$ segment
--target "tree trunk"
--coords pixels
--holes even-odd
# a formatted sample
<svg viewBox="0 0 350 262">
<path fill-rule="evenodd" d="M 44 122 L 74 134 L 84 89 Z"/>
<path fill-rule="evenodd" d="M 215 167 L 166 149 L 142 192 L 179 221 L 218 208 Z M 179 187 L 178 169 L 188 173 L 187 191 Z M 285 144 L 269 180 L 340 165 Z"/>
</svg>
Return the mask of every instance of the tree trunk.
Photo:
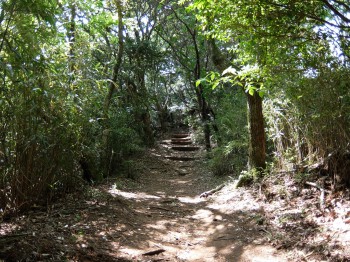
<svg viewBox="0 0 350 262">
<path fill-rule="evenodd" d="M 104 113 L 106 120 L 108 117 L 108 112 L 113 95 L 117 88 L 117 83 L 119 75 L 119 71 L 122 63 L 122 60 L 124 48 L 123 27 L 123 8 L 122 3 L 120 0 L 116 0 L 115 3 L 117 7 L 118 19 L 118 49 L 117 60 L 115 64 L 113 69 L 113 73 L 109 88 L 109 91 L 105 99 L 104 108 Z"/>
<path fill-rule="evenodd" d="M 109 141 L 110 139 L 110 129 L 109 114 L 108 114 L 113 95 L 117 88 L 117 83 L 119 76 L 119 72 L 122 62 L 123 53 L 124 49 L 123 26 L 123 8 L 121 0 L 114 0 L 117 8 L 118 18 L 118 49 L 117 60 L 113 68 L 112 77 L 109 87 L 109 90 L 104 102 L 104 106 L 103 110 L 104 114 L 104 129 L 102 135 L 103 144 L 104 150 L 102 162 L 103 167 L 105 171 L 105 177 L 110 175 L 112 171 L 112 167 L 111 163 L 112 163 L 114 157 L 113 153 L 112 146 Z"/>
<path fill-rule="evenodd" d="M 148 107 L 147 107 L 141 115 L 141 119 L 140 119 L 143 124 L 144 138 L 145 142 L 148 146 L 152 146 L 153 145 L 155 141 L 154 140 L 153 130 L 151 124 L 151 118 Z"/>
<path fill-rule="evenodd" d="M 210 137 L 211 133 L 210 128 L 210 121 L 209 114 L 208 105 L 203 95 L 203 92 L 201 92 L 202 94 L 202 105 L 201 112 L 202 122 L 204 126 L 204 134 L 206 150 L 209 151 L 211 150 L 211 146 Z"/>
<path fill-rule="evenodd" d="M 204 96 L 203 87 L 201 83 L 196 89 L 197 98 L 201 116 L 201 120 L 203 125 L 206 150 L 209 151 L 211 150 L 210 133 L 210 123 L 208 104 Z M 196 38 L 196 35 L 195 30 L 192 35 L 196 56 L 196 65 L 194 71 L 194 76 L 196 80 L 200 79 L 201 77 L 201 68 L 200 55 L 198 46 Z"/>
<path fill-rule="evenodd" d="M 267 167 L 265 161 L 266 159 L 265 146 L 266 148 L 265 141 L 264 122 L 262 108 L 262 99 L 259 95 L 258 92 L 254 92 L 253 96 L 247 93 L 248 115 L 249 141 L 249 158 L 248 163 L 249 169 L 253 169 L 253 168 L 257 169 L 261 171 Z"/>
<path fill-rule="evenodd" d="M 69 22 L 67 32 L 67 36 L 69 47 L 68 60 L 68 64 L 69 80 L 68 78 L 69 85 L 72 90 L 76 94 L 77 90 L 75 86 L 76 72 L 77 70 L 75 49 L 76 39 L 76 22 L 75 22 L 77 14 L 77 8 L 75 2 L 72 2 L 69 7 L 70 13 Z M 76 96 L 74 96 L 74 97 L 74 101 L 76 104 L 77 100 Z"/>
<path fill-rule="evenodd" d="M 203 131 L 206 149 L 208 151 L 212 150 L 211 149 L 210 136 L 210 122 L 208 106 L 205 98 L 203 92 L 203 88 L 201 84 L 197 87 L 195 87 L 197 99 L 198 104 L 200 113 L 201 121 L 203 125 Z"/>
</svg>

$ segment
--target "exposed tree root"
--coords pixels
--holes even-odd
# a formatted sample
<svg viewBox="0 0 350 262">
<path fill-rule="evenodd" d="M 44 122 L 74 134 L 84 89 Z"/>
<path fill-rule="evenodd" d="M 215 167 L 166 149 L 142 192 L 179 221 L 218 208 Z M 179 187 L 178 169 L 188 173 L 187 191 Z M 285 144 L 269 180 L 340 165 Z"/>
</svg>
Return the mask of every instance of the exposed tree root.
<svg viewBox="0 0 350 262">
<path fill-rule="evenodd" d="M 205 197 L 205 198 L 221 190 L 225 185 L 226 184 L 222 184 L 217 187 L 211 190 L 204 192 L 200 195 L 200 198 Z"/>
<path fill-rule="evenodd" d="M 151 251 L 141 254 L 144 256 L 150 256 L 157 255 L 166 251 L 163 249 L 158 249 L 156 250 Z"/>
</svg>

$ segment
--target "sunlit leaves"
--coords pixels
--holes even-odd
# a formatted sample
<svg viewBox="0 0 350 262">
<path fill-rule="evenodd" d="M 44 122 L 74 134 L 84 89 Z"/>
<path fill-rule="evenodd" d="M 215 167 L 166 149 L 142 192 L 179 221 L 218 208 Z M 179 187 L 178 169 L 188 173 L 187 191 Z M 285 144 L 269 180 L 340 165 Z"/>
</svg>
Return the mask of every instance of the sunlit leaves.
<svg viewBox="0 0 350 262">
<path fill-rule="evenodd" d="M 118 17 L 110 12 L 101 12 L 91 17 L 90 21 L 89 23 L 91 27 L 92 33 L 97 34 L 101 33 L 106 31 L 107 28 L 107 31 L 109 27 L 118 25 Z"/>
<path fill-rule="evenodd" d="M 196 81 L 196 88 L 200 85 L 204 85 L 208 86 L 212 89 L 216 89 L 218 87 L 223 87 L 229 82 L 230 86 L 243 88 L 246 92 L 252 95 L 256 92 L 262 97 L 265 95 L 266 91 L 265 89 L 263 73 L 258 67 L 254 66 L 255 67 L 245 67 L 240 70 L 236 70 L 236 69 L 232 67 L 226 68 L 221 75 L 217 72 L 211 71 L 207 76 Z"/>
<path fill-rule="evenodd" d="M 246 0 L 233 1 L 225 0 L 220 1 L 210 0 L 195 0 L 190 7 L 191 11 L 196 12 L 198 21 L 201 23 L 201 28 L 205 33 L 210 35 L 216 39 L 230 42 L 237 43 L 237 52 L 239 61 L 243 64 L 252 64 L 257 63 L 266 67 L 280 67 L 289 64 L 291 66 L 300 63 L 300 56 L 303 55 L 302 49 L 308 48 L 313 45 L 318 45 L 321 28 L 322 22 L 329 18 L 330 14 L 320 1 L 311 1 L 307 2 L 299 0 L 274 1 Z"/>
<path fill-rule="evenodd" d="M 58 4 L 59 3 L 55 0 L 44 0 L 40 1 L 30 0 L 23 0 L 19 1 L 16 1 L 16 12 L 20 12 L 25 14 L 32 15 L 38 19 L 47 22 L 52 26 L 55 26 L 55 15 L 59 13 L 61 9 L 57 8 Z"/>
</svg>

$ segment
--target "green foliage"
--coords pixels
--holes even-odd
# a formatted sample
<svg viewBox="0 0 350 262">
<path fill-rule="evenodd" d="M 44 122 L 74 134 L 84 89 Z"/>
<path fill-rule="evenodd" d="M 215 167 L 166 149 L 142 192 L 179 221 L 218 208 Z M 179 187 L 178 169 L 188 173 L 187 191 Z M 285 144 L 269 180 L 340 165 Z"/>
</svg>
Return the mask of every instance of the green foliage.
<svg viewBox="0 0 350 262">
<path fill-rule="evenodd" d="M 235 186 L 236 188 L 241 187 L 248 186 L 252 183 L 257 181 L 263 177 L 265 173 L 265 170 L 260 170 L 253 168 L 248 171 L 245 170 L 241 171 L 241 172 L 236 181 Z"/>
<path fill-rule="evenodd" d="M 307 76 L 302 74 L 298 76 L 286 74 L 280 78 L 276 78 L 274 83 L 276 90 L 265 102 L 265 113 L 268 138 L 273 145 L 271 152 L 273 155 L 276 163 L 276 167 L 283 169 L 292 170 L 297 166 L 309 165 L 315 163 L 323 163 L 328 170 L 329 174 L 337 175 L 343 181 L 348 181 L 348 174 L 339 168 L 334 172 L 332 166 L 343 165 L 340 163 L 327 163 L 326 159 L 331 155 L 337 154 L 342 155 L 346 155 L 349 140 L 348 131 L 350 130 L 349 121 L 349 89 L 348 85 L 349 77 L 349 69 L 334 65 L 330 68 L 322 67 L 314 71 L 314 75 Z M 343 161 L 344 157 L 340 157 L 334 162 Z"/>
<path fill-rule="evenodd" d="M 267 1 L 247 0 L 235 1 L 223 0 L 218 6 L 217 1 L 209 0 L 195 0 L 189 8 L 191 12 L 195 10 L 202 30 L 212 38 L 231 43 L 237 55 L 233 65 L 258 65 L 260 71 L 256 77 L 250 72 L 235 82 L 230 79 L 231 83 L 242 86 L 251 94 L 258 88 L 262 86 L 264 93 L 269 93 L 264 102 L 266 122 L 270 147 L 270 154 L 274 156 L 280 168 L 292 168 L 296 164 L 309 164 L 322 159 L 332 152 L 342 152 L 344 156 L 349 140 L 347 134 L 349 130 L 348 121 L 348 92 L 343 88 L 347 85 L 348 59 L 346 45 L 343 41 L 348 32 L 349 21 L 346 17 L 346 12 L 349 7 L 347 3 L 316 1 L 305 2 L 301 1 L 282 1 L 274 3 Z M 197 82 L 207 81 L 215 88 L 227 79 L 223 77 L 217 78 L 210 76 Z M 337 30 L 331 31 L 327 26 L 331 24 Z M 339 59 L 338 53 L 344 53 L 343 57 Z M 235 79 L 239 74 L 234 71 Z"/>
<path fill-rule="evenodd" d="M 197 88 L 200 84 L 210 86 L 213 90 L 219 87 L 224 87 L 228 84 L 233 87 L 242 87 L 244 91 L 252 95 L 256 92 L 258 92 L 259 96 L 263 97 L 266 92 L 263 79 L 264 79 L 262 70 L 255 66 L 254 67 L 246 66 L 241 68 L 241 70 L 237 70 L 231 66 L 222 72 L 222 76 L 217 72 L 213 71 L 209 73 L 206 77 L 196 80 L 196 86 Z"/>
<path fill-rule="evenodd" d="M 254 178 L 253 173 L 246 171 L 242 171 L 237 180 L 235 186 L 236 188 L 248 186 L 254 181 Z"/>
<path fill-rule="evenodd" d="M 110 125 L 110 142 L 112 145 L 113 150 L 120 160 L 124 159 L 136 153 L 140 152 L 141 148 L 142 141 L 139 134 L 137 132 L 137 126 L 132 117 L 128 112 L 122 111 L 120 110 L 119 112 L 115 112 L 109 120 L 111 124 Z"/>
<path fill-rule="evenodd" d="M 213 173 L 217 175 L 237 175 L 246 167 L 247 159 L 247 148 L 248 140 L 246 110 L 246 103 L 244 93 L 239 89 L 235 92 L 225 89 L 216 89 L 211 100 L 212 105 L 215 106 L 216 116 L 216 123 L 220 132 L 216 138 L 220 141 L 219 147 L 214 149 L 209 164 Z"/>
<path fill-rule="evenodd" d="M 270 143 L 269 152 L 278 168 L 292 167 L 297 164 L 310 164 L 333 154 L 333 167 L 342 167 L 335 162 L 344 161 L 349 143 L 350 82 L 348 60 L 348 21 L 341 16 L 346 5 L 333 5 L 340 13 L 333 12 L 321 1 L 281 1 L 277 4 L 270 1 L 247 0 L 233 1 L 195 0 L 187 9 L 197 14 L 189 13 L 174 3 L 161 5 L 156 1 L 133 0 L 123 3 L 125 23 L 121 30 L 114 1 L 5 0 L 0 3 L 0 209 L 5 210 L 25 209 L 38 202 L 47 203 L 60 194 L 74 189 L 82 183 L 80 159 L 86 160 L 95 181 L 114 173 L 123 173 L 131 177 L 136 172 L 131 157 L 140 152 L 145 144 L 151 145 L 153 141 L 152 125 L 161 110 L 164 124 L 169 106 L 173 105 L 189 107 L 196 100 L 202 106 L 207 102 L 211 107 L 202 116 L 202 124 L 193 118 L 190 123 L 199 130 L 210 122 L 216 124 L 218 130 L 211 140 L 218 142 L 218 148 L 212 151 L 211 167 L 215 174 L 238 174 L 245 169 L 248 140 L 245 91 L 250 94 L 257 92 L 264 98 L 266 129 Z M 206 36 L 228 42 L 232 53 L 232 66 L 221 72 L 214 72 L 209 58 L 211 53 Z M 345 26 L 333 25 L 339 29 L 331 33 L 325 25 L 341 21 Z M 110 106 L 104 110 L 112 81 L 116 88 L 110 97 Z M 118 53 L 124 43 L 123 59 L 118 59 Z M 341 58 L 333 53 L 336 45 L 336 51 L 343 54 Z M 121 69 L 114 75 L 118 62 Z M 185 4 L 191 1 L 179 1 Z"/>
<path fill-rule="evenodd" d="M 122 162 L 121 169 L 119 172 L 121 174 L 125 176 L 126 178 L 134 180 L 137 179 L 139 172 L 137 168 L 137 163 L 133 160 L 127 160 Z"/>
<path fill-rule="evenodd" d="M 93 13 L 100 11 L 90 9 L 81 2 L 62 1 L 59 9 L 56 1 L 3 1 L 0 5 L 0 33 L 2 37 L 0 48 L 0 74 L 2 82 L 0 96 L 0 209 L 5 212 L 27 209 L 34 204 L 49 204 L 51 200 L 66 192 L 81 187 L 82 181 L 82 172 L 81 159 L 85 162 L 93 179 L 97 181 L 106 175 L 103 163 L 110 161 L 114 165 L 119 165 L 132 154 L 139 151 L 142 143 L 136 130 L 140 128 L 141 123 L 137 122 L 126 108 L 121 108 L 115 102 L 107 124 L 102 112 L 114 60 L 112 46 L 116 38 L 113 34 L 105 30 L 107 26 L 113 27 L 115 24 L 111 12 L 99 14 L 110 19 L 103 25 L 101 16 L 91 19 Z M 109 126 L 107 139 L 111 144 L 114 153 L 112 158 L 105 159 L 105 126 Z M 79 16 L 69 19 L 74 4 L 78 14 L 84 14 L 84 18 L 79 24 Z M 102 59 L 100 50 L 104 50 Z"/>
<path fill-rule="evenodd" d="M 196 0 L 190 7 L 190 11 L 195 11 L 202 27 L 206 34 L 210 35 L 216 39 L 227 41 L 235 40 L 242 64 L 251 63 L 257 63 L 267 65 L 279 65 L 283 59 L 293 59 L 295 53 L 291 56 L 291 52 L 298 52 L 306 46 L 303 42 L 303 39 L 312 39 L 317 27 L 320 29 L 320 22 L 330 16 L 331 12 L 325 8 L 321 2 L 317 1 L 312 1 L 307 3 L 300 1 L 284 1 L 284 3 L 275 4 L 268 1 L 250 0 L 233 1 L 227 0 L 220 1 L 219 5 L 214 0 Z M 307 20 L 308 17 L 318 18 Z"/>
<path fill-rule="evenodd" d="M 214 175 L 219 176 L 223 176 L 232 174 L 234 172 L 234 168 L 233 164 L 234 154 L 227 154 L 223 148 L 215 148 L 211 154 L 211 158 L 209 164 L 209 166 Z"/>
</svg>

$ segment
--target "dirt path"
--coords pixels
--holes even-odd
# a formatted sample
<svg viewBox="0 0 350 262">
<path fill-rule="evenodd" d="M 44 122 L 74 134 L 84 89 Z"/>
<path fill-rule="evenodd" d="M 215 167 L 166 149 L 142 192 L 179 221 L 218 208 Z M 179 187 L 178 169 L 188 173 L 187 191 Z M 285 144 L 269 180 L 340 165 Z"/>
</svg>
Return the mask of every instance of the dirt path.
<svg viewBox="0 0 350 262">
<path fill-rule="evenodd" d="M 36 210 L 7 223 L 1 223 L 0 236 L 0 259 L 7 261 L 202 261 L 286 261 L 285 257 L 265 243 L 265 232 L 261 231 L 256 221 L 260 211 L 253 201 L 240 191 L 236 191 L 236 202 L 225 200 L 224 194 L 219 198 L 199 198 L 201 193 L 218 185 L 222 182 L 214 179 L 204 168 L 204 152 L 195 147 L 187 136 L 176 141 L 166 140 L 139 159 L 134 160 L 135 167 L 131 167 L 139 172 L 137 182 L 132 183 L 128 180 L 112 179 L 103 185 L 68 196 L 54 205 L 48 210 Z M 190 152 L 182 147 L 193 147 Z"/>
<path fill-rule="evenodd" d="M 134 237 L 128 240 L 117 250 L 127 258 L 131 257 L 139 261 L 286 261 L 286 258 L 264 243 L 265 232 L 259 230 L 255 219 L 259 213 L 258 206 L 250 202 L 254 200 L 241 199 L 247 205 L 238 207 L 239 203 L 227 203 L 224 198 L 214 200 L 210 199 L 200 198 L 200 194 L 207 190 L 216 186 L 220 182 L 213 180 L 203 166 L 204 157 L 202 151 L 175 153 L 169 140 L 163 142 L 158 149 L 154 149 L 146 163 L 148 170 L 142 174 L 142 186 L 138 191 L 131 193 L 115 190 L 109 191 L 113 194 L 132 200 L 132 208 L 135 212 L 137 228 L 133 233 Z M 164 251 L 160 254 L 151 258 L 147 258 L 141 254 L 150 251 Z M 248 197 L 241 192 L 237 191 L 237 200 Z"/>
<path fill-rule="evenodd" d="M 223 182 L 211 175 L 205 168 L 205 152 L 197 148 L 187 136 L 173 140 L 169 138 L 130 163 L 130 172 L 135 173 L 135 180 L 117 178 L 108 180 L 103 184 L 92 188 L 88 187 L 69 195 L 47 208 L 35 207 L 28 213 L 6 222 L 2 221 L 0 229 L 0 261 L 179 261 L 217 262 L 262 261 L 350 261 L 350 203 L 345 195 L 326 195 L 327 210 L 321 213 L 318 206 L 319 200 L 318 188 L 307 188 L 285 175 L 279 177 L 274 175 L 270 182 L 261 182 L 260 188 L 244 189 L 234 189 L 232 185 L 227 185 L 219 192 L 207 198 L 199 197 L 204 192 L 214 188 Z"/>
</svg>

